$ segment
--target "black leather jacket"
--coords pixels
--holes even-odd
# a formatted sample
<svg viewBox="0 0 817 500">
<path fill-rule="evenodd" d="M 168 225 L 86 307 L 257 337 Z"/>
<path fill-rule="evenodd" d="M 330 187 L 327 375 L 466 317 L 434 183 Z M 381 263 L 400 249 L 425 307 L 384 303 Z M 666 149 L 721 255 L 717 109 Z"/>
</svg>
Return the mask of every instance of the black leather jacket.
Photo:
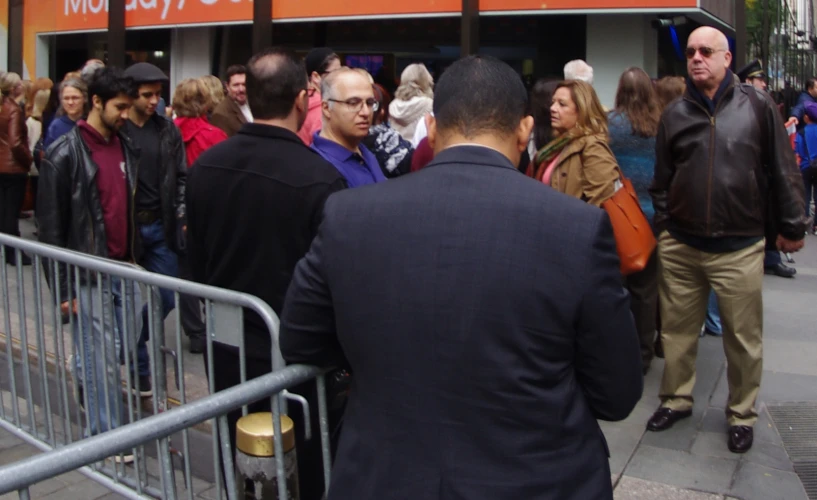
<svg viewBox="0 0 817 500">
<path fill-rule="evenodd" d="M 805 216 L 804 187 L 782 119 L 770 96 L 747 85 L 741 85 L 733 74 L 733 84 L 727 88 L 717 103 L 714 115 L 687 90 L 683 98 L 669 105 L 662 116 L 656 143 L 656 163 L 654 180 L 650 189 L 655 209 L 655 225 L 658 233 L 670 226 L 689 235 L 708 238 L 764 236 L 767 222 L 774 222 L 778 234 L 795 241 L 803 239 L 807 224 Z M 767 221 L 767 213 L 773 213 L 776 221 Z M 750 91 L 756 93 L 755 106 L 749 95 Z"/>
<path fill-rule="evenodd" d="M 162 222 L 167 243 L 171 249 L 178 253 L 184 252 L 185 244 L 183 234 L 180 234 L 181 229 L 186 223 L 185 198 L 186 174 L 187 169 L 186 154 L 180 131 L 170 119 L 154 113 L 150 119 L 155 121 L 161 138 L 160 151 L 160 173 L 161 185 L 159 190 L 161 199 Z M 141 150 L 135 140 L 130 140 L 137 153 Z M 121 130 L 126 135 L 126 127 Z"/>
<path fill-rule="evenodd" d="M 37 217 L 40 242 L 100 257 L 108 257 L 106 232 L 99 192 L 94 181 L 98 167 L 92 159 L 90 150 L 81 137 L 79 128 L 75 127 L 51 145 L 41 163 L 37 202 Z M 137 179 L 138 155 L 129 138 L 119 134 L 124 151 L 127 187 L 130 198 L 128 205 L 128 236 L 129 260 L 137 260 L 140 254 L 140 240 L 133 221 L 134 191 Z M 65 266 L 60 266 L 60 296 L 62 301 L 67 300 L 68 282 Z"/>
</svg>

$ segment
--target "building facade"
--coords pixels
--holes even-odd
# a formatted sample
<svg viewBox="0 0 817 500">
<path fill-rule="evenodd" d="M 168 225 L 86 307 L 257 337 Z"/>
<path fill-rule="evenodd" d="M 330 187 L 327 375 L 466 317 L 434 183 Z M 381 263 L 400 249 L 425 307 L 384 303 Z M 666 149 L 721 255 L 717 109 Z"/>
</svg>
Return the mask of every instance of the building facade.
<svg viewBox="0 0 817 500">
<path fill-rule="evenodd" d="M 734 41 L 740 30 L 742 0 L 695 0 L 399 0 L 394 2 L 318 0 L 269 0 L 269 5 L 246 0 L 0 0 L 0 48 L 0 67 L 19 71 L 26 78 L 46 76 L 59 81 L 66 72 L 78 69 L 87 58 L 98 58 L 122 64 L 149 60 L 169 73 L 172 87 L 183 78 L 222 73 L 229 64 L 245 62 L 258 45 L 287 45 L 300 52 L 319 45 L 334 47 L 350 65 L 363 66 L 392 80 L 408 62 L 423 61 L 437 74 L 463 53 L 479 52 L 500 57 L 530 79 L 545 77 L 560 78 L 563 64 L 572 59 L 583 58 L 594 67 L 596 87 L 604 104 L 611 106 L 619 75 L 629 66 L 642 66 L 653 78 L 684 71 L 684 58 L 680 48 L 689 32 L 700 24 L 720 27 Z"/>
</svg>

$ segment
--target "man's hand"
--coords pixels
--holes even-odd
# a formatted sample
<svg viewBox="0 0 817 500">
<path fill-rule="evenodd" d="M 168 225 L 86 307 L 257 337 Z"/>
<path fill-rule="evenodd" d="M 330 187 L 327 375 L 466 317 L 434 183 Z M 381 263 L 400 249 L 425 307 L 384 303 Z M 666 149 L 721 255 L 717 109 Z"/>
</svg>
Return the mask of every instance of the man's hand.
<svg viewBox="0 0 817 500">
<path fill-rule="evenodd" d="M 63 316 L 67 316 L 69 313 L 69 305 L 67 301 L 61 304 L 61 312 Z M 75 315 L 78 314 L 78 310 L 77 299 L 73 299 L 72 304 L 72 309 L 71 313 Z"/>
<path fill-rule="evenodd" d="M 781 235 L 778 235 L 776 243 L 778 249 L 783 252 L 788 253 L 794 253 L 802 249 L 805 243 L 804 239 L 797 241 L 790 240 L 785 238 Z"/>
<path fill-rule="evenodd" d="M 785 124 L 785 128 L 788 128 L 793 125 L 794 126 L 800 125 L 799 124 L 799 120 L 795 117 L 790 117 L 786 123 Z"/>
</svg>

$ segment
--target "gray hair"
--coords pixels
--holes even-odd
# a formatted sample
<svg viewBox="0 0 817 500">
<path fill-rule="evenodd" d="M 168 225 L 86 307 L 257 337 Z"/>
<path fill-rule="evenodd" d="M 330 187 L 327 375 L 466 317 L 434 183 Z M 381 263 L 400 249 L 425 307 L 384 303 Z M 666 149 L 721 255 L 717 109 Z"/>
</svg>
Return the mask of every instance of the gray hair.
<svg viewBox="0 0 817 500">
<path fill-rule="evenodd" d="M 321 86 L 320 91 L 322 100 L 328 103 L 331 108 L 332 102 L 329 101 L 335 97 L 334 89 L 335 87 L 335 82 L 340 75 L 352 73 L 355 74 L 361 74 L 351 68 L 347 67 L 342 67 L 326 75 L 321 80 Z"/>
<path fill-rule="evenodd" d="M 577 80 L 585 82 L 593 86 L 593 81 L 594 75 L 593 68 L 584 61 L 579 59 L 580 60 L 574 60 L 567 63 L 564 68 L 564 76 L 565 80 Z"/>
<path fill-rule="evenodd" d="M 403 101 L 411 100 L 411 98 L 424 96 L 425 97 L 433 98 L 433 89 L 434 81 L 432 76 L 423 63 L 418 63 L 408 65 L 401 74 L 400 85 L 395 93 L 395 99 Z"/>
<path fill-rule="evenodd" d="M 22 81 L 20 75 L 14 72 L 8 72 L 4 73 L 0 79 L 0 93 L 7 96 L 11 94 L 14 90 Z"/>
<path fill-rule="evenodd" d="M 75 78 L 69 78 L 60 83 L 59 90 L 59 99 L 62 100 L 63 92 L 66 88 L 75 88 L 81 92 L 85 102 L 84 112 L 87 112 L 89 104 L 87 86 L 82 80 Z M 65 113 L 61 103 L 57 112 L 57 116 L 63 116 Z"/>
<path fill-rule="evenodd" d="M 105 67 L 105 64 L 99 60 L 95 59 L 87 62 L 81 71 L 80 75 L 83 82 L 90 85 L 90 81 L 96 72 L 98 70 Z"/>
</svg>

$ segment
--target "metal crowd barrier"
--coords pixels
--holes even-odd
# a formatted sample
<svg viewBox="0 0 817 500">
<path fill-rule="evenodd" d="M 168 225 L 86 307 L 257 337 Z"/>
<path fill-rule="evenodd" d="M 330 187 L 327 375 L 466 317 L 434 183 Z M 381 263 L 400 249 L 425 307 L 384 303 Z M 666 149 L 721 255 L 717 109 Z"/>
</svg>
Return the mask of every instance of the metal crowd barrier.
<svg viewBox="0 0 817 500">
<path fill-rule="evenodd" d="M 321 380 L 323 369 L 303 365 L 293 365 L 288 367 L 161 414 L 152 416 L 40 455 L 23 460 L 0 469 L 0 495 L 18 490 L 20 499 L 30 499 L 29 487 L 34 484 L 73 470 L 87 466 L 128 449 L 137 447 L 155 440 L 160 446 L 172 434 L 209 419 L 222 417 L 226 412 L 246 405 L 261 398 L 272 395 L 273 401 L 277 401 L 285 389 L 313 379 Z M 101 482 L 112 490 L 129 498 L 145 498 L 114 481 L 104 478 Z M 170 468 L 163 476 L 164 499 L 177 499 Z M 278 470 L 279 498 L 288 498 L 286 490 L 281 491 L 283 472 Z M 235 491 L 228 492 L 228 498 L 235 498 Z M 188 498 L 192 498 L 192 491 L 188 488 Z M 280 449 L 276 438 L 276 449 Z M 276 425 L 277 434 L 281 429 Z M 328 433 L 323 437 L 328 440 Z"/>
<path fill-rule="evenodd" d="M 306 438 L 311 439 L 309 405 L 303 397 L 286 392 L 294 379 L 304 381 L 302 372 L 285 371 L 290 377 L 263 379 L 282 383 L 262 390 L 262 383 L 247 382 L 244 310 L 254 311 L 263 321 L 271 336 L 271 371 L 276 374 L 286 366 L 278 349 L 279 318 L 265 302 L 254 296 L 151 273 L 134 265 L 95 257 L 0 233 L 0 309 L 2 315 L 0 343 L 5 342 L 5 352 L 0 352 L 0 427 L 48 453 L 33 460 L 48 469 L 24 475 L 7 472 L 23 470 L 17 465 L 0 469 L 0 492 L 11 491 L 70 469 L 65 464 L 81 465 L 80 472 L 128 498 L 175 498 L 178 485 L 191 500 L 203 488 L 212 487 L 217 498 L 234 498 L 236 488 L 229 439 L 225 413 L 240 406 L 247 416 L 247 403 L 271 396 L 276 451 L 280 449 L 281 415 L 286 414 L 288 400 L 303 405 Z M 160 289 L 171 290 L 178 306 L 181 293 L 197 297 L 202 301 L 206 329 L 208 369 L 205 380 L 197 380 L 191 365 L 201 360 L 184 352 L 179 306 L 164 320 Z M 209 388 L 214 387 L 213 341 L 236 347 L 239 351 L 241 391 L 230 390 L 208 396 Z M 153 390 L 149 403 L 133 393 L 139 390 L 136 348 L 143 315 L 148 319 L 150 368 Z M 330 466 L 325 382 L 323 374 L 310 368 L 307 379 L 316 378 L 325 485 L 328 489 Z M 77 357 L 84 362 L 95 358 L 90 378 L 95 381 L 101 372 L 103 399 L 89 400 L 89 390 L 78 391 L 90 368 L 78 374 Z M 106 326 L 121 325 L 117 332 L 102 336 L 101 346 L 73 341 L 73 333 L 97 326 L 106 332 Z M 91 428 L 104 427 L 101 415 L 118 419 L 119 426 L 92 436 Z M 62 315 L 60 303 L 76 301 L 79 314 Z M 277 477 L 284 478 L 284 453 L 275 453 Z M 68 297 L 62 297 L 57 283 L 62 276 L 69 278 Z M 278 481 L 279 498 L 287 498 L 285 479 Z M 24 252 L 33 260 L 30 267 L 21 265 Z M 175 483 L 175 470 L 183 473 L 182 485 Z M 165 324 L 171 324 L 175 335 L 165 336 Z M 180 432 L 181 448 L 174 447 L 175 432 Z M 133 453 L 133 465 L 124 464 L 124 456 Z M 78 453 L 76 460 L 63 461 L 70 456 L 66 449 Z M 155 450 L 144 445 L 154 439 L 158 442 Z M 196 430 L 210 418 L 210 429 Z M 16 479 L 12 488 L 5 481 L 17 477 L 31 480 Z M 228 391 L 241 401 L 234 406 Z M 16 265 L 4 265 L 12 254 Z M 245 387 L 257 388 L 257 392 L 246 392 Z M 205 392 L 196 395 L 192 385 Z M 173 361 L 168 368 L 166 357 Z"/>
</svg>

